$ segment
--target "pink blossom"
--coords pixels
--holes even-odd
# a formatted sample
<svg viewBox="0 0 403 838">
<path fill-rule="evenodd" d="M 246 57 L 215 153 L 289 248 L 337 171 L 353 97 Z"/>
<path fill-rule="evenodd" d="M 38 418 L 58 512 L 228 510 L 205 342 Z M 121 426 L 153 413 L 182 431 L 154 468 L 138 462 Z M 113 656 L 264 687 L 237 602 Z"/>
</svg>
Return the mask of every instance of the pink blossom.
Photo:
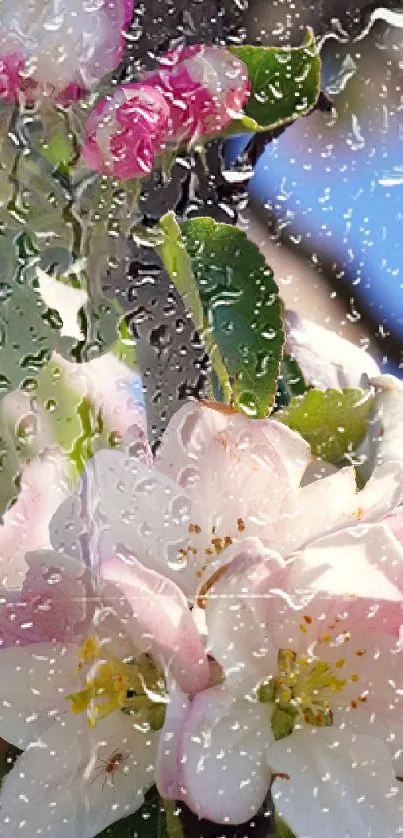
<svg viewBox="0 0 403 838">
<path fill-rule="evenodd" d="M 150 174 L 153 168 L 155 156 L 161 152 L 169 134 L 169 123 L 170 115 L 168 105 L 159 91 L 151 86 L 142 84 L 127 84 L 118 88 L 111 98 L 100 101 L 91 112 L 85 127 L 85 138 L 82 148 L 82 155 L 88 165 L 96 171 L 112 175 L 124 181 L 132 178 Z"/>
<path fill-rule="evenodd" d="M 160 70 L 147 75 L 141 84 L 123 84 L 111 97 L 98 103 L 87 120 L 82 154 L 88 165 L 96 171 L 111 174 L 123 180 L 150 174 L 156 157 L 170 144 L 177 146 L 204 135 L 221 132 L 241 110 L 249 94 L 250 85 L 246 69 L 241 61 L 222 47 L 196 45 L 169 52 L 162 60 Z"/>
<path fill-rule="evenodd" d="M 169 51 L 161 60 L 159 70 L 146 75 L 146 83 L 154 85 L 163 95 L 170 105 L 172 138 L 177 143 L 185 143 L 204 135 L 220 133 L 242 109 L 249 96 L 250 84 L 246 67 L 239 59 L 222 47 L 198 44 Z"/>
<path fill-rule="evenodd" d="M 105 74 L 116 68 L 122 56 L 124 45 L 124 33 L 130 23 L 133 11 L 133 0 L 103 0 L 94 4 L 91 0 L 32 0 L 25 4 L 17 4 L 11 0 L 2 0 L 0 15 L 0 97 L 12 101 L 18 99 L 20 92 L 29 101 L 43 94 L 56 98 L 65 103 L 73 100 L 94 87 Z"/>
</svg>

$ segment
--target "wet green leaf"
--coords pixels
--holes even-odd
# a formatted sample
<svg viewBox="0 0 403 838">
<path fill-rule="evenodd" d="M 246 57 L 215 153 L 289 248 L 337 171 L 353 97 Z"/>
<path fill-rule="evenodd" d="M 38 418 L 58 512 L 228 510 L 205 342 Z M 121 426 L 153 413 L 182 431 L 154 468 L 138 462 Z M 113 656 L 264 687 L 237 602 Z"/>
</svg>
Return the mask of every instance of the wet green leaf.
<svg viewBox="0 0 403 838">
<path fill-rule="evenodd" d="M 302 395 L 307 391 L 308 387 L 298 363 L 290 354 L 284 352 L 280 367 L 280 371 L 277 383 L 276 402 L 276 407 L 279 409 L 287 406 L 293 396 Z"/>
<path fill-rule="evenodd" d="M 252 90 L 245 108 L 245 117 L 239 120 L 233 120 L 228 129 L 228 133 L 239 133 L 264 131 L 278 127 L 306 114 L 315 106 L 320 90 L 320 76 L 321 62 L 313 31 L 308 29 L 304 42 L 300 47 L 292 48 L 245 46 L 229 47 L 230 51 L 241 59 L 247 67 Z"/>
<path fill-rule="evenodd" d="M 310 389 L 304 395 L 294 397 L 287 408 L 275 414 L 275 419 L 282 422 L 292 429 L 299 432 L 310 444 L 313 455 L 334 463 L 339 463 L 345 455 L 353 453 L 365 437 L 373 404 L 373 392 L 359 389 L 349 388 L 342 390 L 330 389 L 325 391 Z"/>
<path fill-rule="evenodd" d="M 168 212 L 160 221 L 159 228 L 163 236 L 163 241 L 157 248 L 167 272 L 182 298 L 186 307 L 192 318 L 195 327 L 203 341 L 210 358 L 214 374 L 218 382 L 223 401 L 229 402 L 231 395 L 231 389 L 226 368 L 214 333 L 209 325 L 207 316 L 201 300 L 199 287 L 194 272 L 192 262 L 173 212 Z"/>
<path fill-rule="evenodd" d="M 62 323 L 56 311 L 48 307 L 35 287 L 29 283 L 19 284 L 15 282 L 9 287 L 7 298 L 2 304 L 0 315 L 0 397 L 10 390 L 21 386 L 29 379 L 35 377 L 50 358 L 53 351 L 69 356 L 72 343 L 70 338 L 60 336 Z"/>
<path fill-rule="evenodd" d="M 208 326 L 219 349 L 231 381 L 233 405 L 252 417 L 265 417 L 273 404 L 284 341 L 281 306 L 273 273 L 255 244 L 248 240 L 244 232 L 229 225 L 217 223 L 209 218 L 197 218 L 185 222 L 181 228 L 186 247 L 191 259 L 192 268 L 199 292 Z"/>
</svg>

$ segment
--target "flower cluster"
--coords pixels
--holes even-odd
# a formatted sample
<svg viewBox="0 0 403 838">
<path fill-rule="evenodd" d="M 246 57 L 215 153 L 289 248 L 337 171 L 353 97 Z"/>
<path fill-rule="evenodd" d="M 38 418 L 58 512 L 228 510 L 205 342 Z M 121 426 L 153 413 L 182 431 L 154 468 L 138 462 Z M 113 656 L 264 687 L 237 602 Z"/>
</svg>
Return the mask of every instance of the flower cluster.
<svg viewBox="0 0 403 838">
<path fill-rule="evenodd" d="M 403 466 L 400 444 L 394 446 L 390 428 L 403 404 L 403 390 L 395 378 L 375 377 L 375 413 L 367 443 L 374 453 L 372 474 L 359 492 L 353 467 L 329 468 L 314 463 L 305 440 L 272 418 L 257 421 L 212 402 L 188 402 L 173 416 L 154 461 L 146 444 L 135 455 L 105 448 L 89 460 L 79 491 L 63 501 L 50 522 L 50 547 L 28 553 L 26 578 L 19 589 L 5 589 L 0 619 L 2 681 L 1 686 L 0 734 L 24 751 L 4 780 L 0 797 L 2 822 L 10 838 L 30 831 L 91 838 L 114 821 L 136 810 L 155 781 L 162 797 L 185 802 L 196 814 L 222 824 L 240 824 L 256 814 L 271 789 L 276 808 L 297 836 L 337 838 L 341 835 L 397 836 L 402 821 L 403 727 L 402 636 L 403 618 Z"/>
<path fill-rule="evenodd" d="M 103 75 L 115 69 L 121 60 L 124 44 L 124 33 L 130 23 L 133 12 L 133 0 L 101 0 L 95 3 L 90 0 L 72 0 L 59 2 L 55 0 L 31 0 L 27 3 L 17 4 L 11 0 L 2 0 L 0 12 L 0 97 L 11 102 L 23 95 L 27 101 L 32 101 L 43 95 L 57 99 L 64 103 L 69 102 L 95 87 Z"/>
<path fill-rule="evenodd" d="M 219 133 L 240 113 L 249 95 L 250 85 L 246 68 L 240 60 L 225 49 L 217 46 L 196 45 L 168 52 L 161 61 L 159 70 L 146 75 L 141 83 L 121 85 L 114 94 L 98 103 L 87 120 L 82 154 L 88 165 L 95 170 L 126 180 L 152 173 L 155 159 L 170 145 L 177 148 L 203 136 Z"/>
</svg>

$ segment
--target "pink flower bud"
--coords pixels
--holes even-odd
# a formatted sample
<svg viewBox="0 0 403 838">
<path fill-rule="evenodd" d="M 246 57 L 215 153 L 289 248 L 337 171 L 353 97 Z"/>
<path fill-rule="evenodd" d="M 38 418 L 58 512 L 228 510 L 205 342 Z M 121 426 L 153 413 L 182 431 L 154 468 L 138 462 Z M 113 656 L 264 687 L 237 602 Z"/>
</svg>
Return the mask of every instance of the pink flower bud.
<svg viewBox="0 0 403 838">
<path fill-rule="evenodd" d="M 94 170 L 114 176 L 124 181 L 136 177 L 150 174 L 153 168 L 154 158 L 162 149 L 169 134 L 170 116 L 169 107 L 161 93 L 153 87 L 140 84 L 127 84 L 119 87 L 111 98 L 100 101 L 93 109 L 86 123 L 85 130 L 85 139 L 82 149 L 82 155 L 88 165 Z"/>
<path fill-rule="evenodd" d="M 124 44 L 124 33 L 131 21 L 134 0 L 40 0 L 31 0 L 25 3 L 17 3 L 13 0 L 2 0 L 0 12 L 0 97 L 11 101 L 16 100 L 21 92 L 30 100 L 42 95 L 51 96 L 63 102 L 71 101 L 94 87 L 105 74 L 116 68 L 122 56 Z"/>
<path fill-rule="evenodd" d="M 250 94 L 250 84 L 246 67 L 239 59 L 224 48 L 216 46 L 194 45 L 170 51 L 162 58 L 159 71 L 148 74 L 145 80 L 148 85 L 152 84 L 162 93 L 170 105 L 172 138 L 177 142 L 187 142 L 200 136 L 221 132 L 242 109 Z"/>
</svg>

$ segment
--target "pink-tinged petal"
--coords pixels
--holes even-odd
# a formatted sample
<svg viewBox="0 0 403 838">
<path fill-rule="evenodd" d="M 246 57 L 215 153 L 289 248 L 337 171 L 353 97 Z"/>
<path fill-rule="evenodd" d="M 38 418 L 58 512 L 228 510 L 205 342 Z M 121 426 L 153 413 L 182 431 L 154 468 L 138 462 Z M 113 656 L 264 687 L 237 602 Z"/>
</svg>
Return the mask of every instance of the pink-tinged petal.
<svg viewBox="0 0 403 838">
<path fill-rule="evenodd" d="M 381 740 L 371 736 L 353 735 L 347 730 L 340 730 L 334 727 L 322 728 L 306 727 L 274 743 L 268 752 L 269 767 L 274 771 L 287 774 L 290 779 L 277 779 L 273 787 L 273 797 L 276 809 L 295 834 L 307 838 L 343 838 L 350 836 L 394 838 L 400 834 L 403 815 L 403 792 L 395 778 L 388 750 Z"/>
<path fill-rule="evenodd" d="M 273 740 L 270 725 L 270 711 L 267 704 L 243 700 L 237 700 L 225 686 L 217 686 L 198 694 L 192 702 L 183 727 L 180 752 L 180 783 L 181 799 L 198 815 L 218 823 L 242 823 L 253 817 L 261 806 L 269 789 L 271 772 L 267 765 L 265 755 Z"/>
<path fill-rule="evenodd" d="M 12 838 L 26 838 L 39 835 L 47 835 L 59 838 L 93 838 L 111 824 L 135 812 L 144 803 L 144 794 L 154 781 L 153 770 L 157 739 L 153 732 L 139 730 L 130 716 L 116 712 L 103 719 L 95 728 L 90 728 L 82 716 L 74 716 L 70 711 L 64 724 L 45 731 L 40 741 L 31 745 L 18 759 L 12 770 L 3 781 L 0 796 L 0 834 Z M 112 770 L 105 770 L 112 764 L 116 767 Z"/>
<path fill-rule="evenodd" d="M 139 633 L 144 641 L 157 657 L 163 660 L 167 668 L 184 692 L 192 695 L 207 686 L 209 679 L 209 667 L 203 644 L 194 622 L 185 597 L 177 585 L 156 572 L 145 567 L 132 555 L 122 552 L 113 556 L 103 563 L 101 577 L 115 586 L 117 598 L 121 597 L 123 603 L 127 603 L 130 608 L 125 629 L 130 637 L 131 631 L 131 619 L 135 623 L 133 636 L 137 639 Z"/>
<path fill-rule="evenodd" d="M 224 551 L 221 567 L 216 567 L 209 579 L 206 573 L 204 595 L 210 651 L 223 667 L 227 680 L 232 684 L 243 685 L 244 690 L 252 689 L 264 677 L 276 667 L 278 649 L 271 644 L 270 631 L 264 621 L 264 614 L 261 601 L 268 593 L 270 586 L 276 587 L 281 583 L 284 573 L 285 564 L 278 554 L 266 550 L 258 539 L 245 539 Z"/>
<path fill-rule="evenodd" d="M 71 642 L 80 638 L 92 615 L 93 605 L 89 607 L 86 588 L 89 583 L 89 573 L 83 565 L 74 559 L 49 550 L 26 554 L 28 569 L 21 591 L 13 596 L 8 595 L 7 600 L 0 608 L 0 650 L 12 646 L 24 646 L 29 644 L 47 641 L 60 641 Z"/>
<path fill-rule="evenodd" d="M 212 536 L 235 538 L 245 530 L 245 534 L 269 537 L 286 493 L 298 484 L 310 458 L 309 447 L 300 436 L 270 420 L 250 420 L 242 414 L 212 403 L 189 402 L 174 414 L 164 435 L 155 463 L 157 469 L 171 477 L 195 498 L 195 524 L 201 526 L 202 531 L 194 546 L 200 551 L 203 547 L 211 549 Z"/>
<path fill-rule="evenodd" d="M 155 772 L 155 781 L 160 795 L 165 799 L 179 800 L 180 796 L 179 779 L 179 762 L 180 746 L 183 724 L 190 705 L 189 699 L 175 684 L 171 684 L 169 690 L 169 700 L 166 706 L 166 714 L 163 728 L 159 738 Z"/>
<path fill-rule="evenodd" d="M 381 519 L 391 530 L 393 534 L 398 541 L 403 547 L 403 506 L 399 506 L 394 510 Z"/>
<path fill-rule="evenodd" d="M 79 647 L 75 644 L 47 643 L 35 644 L 24 647 L 12 647 L 0 651 L 0 667 L 1 671 L 0 690 L 0 735 L 9 742 L 22 749 L 38 746 L 45 730 L 54 727 L 58 732 L 72 714 L 66 696 L 81 687 L 77 677 L 77 666 Z"/>
<path fill-rule="evenodd" d="M 24 68 L 24 60 L 20 53 L 16 51 L 3 55 L 0 59 L 0 98 L 11 102 L 16 100 L 22 81 L 22 72 Z"/>
<path fill-rule="evenodd" d="M 361 635 L 371 633 L 371 649 L 377 642 L 377 634 L 389 634 L 395 644 L 403 618 L 402 596 L 402 571 L 403 550 L 385 525 L 367 525 L 338 532 L 319 540 L 295 555 L 281 584 L 277 586 L 277 596 L 270 596 L 272 585 L 266 592 L 264 603 L 267 624 L 270 628 L 273 644 L 279 649 L 293 649 L 301 654 L 314 644 L 319 644 L 315 654 L 327 661 L 333 654 L 344 659 L 352 645 L 354 665 L 361 663 L 360 657 L 355 657 L 355 651 L 361 649 Z"/>
<path fill-rule="evenodd" d="M 246 67 L 239 59 L 222 47 L 199 44 L 170 51 L 160 59 L 160 67 L 158 71 L 147 74 L 145 81 L 161 91 L 170 106 L 171 118 L 171 139 L 178 144 L 195 140 L 200 136 L 220 132 L 241 112 L 250 92 L 250 84 Z"/>
<path fill-rule="evenodd" d="M 333 332 L 308 320 L 302 319 L 294 311 L 286 311 L 286 349 L 297 361 L 308 383 L 320 389 L 334 388 L 339 389 L 350 387 L 359 387 L 364 373 L 370 377 L 379 375 L 379 369 L 376 363 L 367 352 Z"/>
<path fill-rule="evenodd" d="M 357 499 L 359 506 L 359 520 L 363 522 L 367 521 L 372 522 L 378 521 L 397 506 L 403 502 L 403 462 L 394 462 L 388 461 L 383 463 L 374 469 L 373 473 L 362 491 L 358 494 Z"/>
<path fill-rule="evenodd" d="M 346 467 L 328 476 L 304 486 L 288 496 L 283 503 L 272 537 L 267 543 L 285 557 L 328 534 L 354 525 L 380 521 L 386 513 L 403 499 L 403 471 L 400 464 L 389 462 L 377 467 L 372 476 L 363 489 L 359 493 L 356 487 L 355 470 L 351 467 Z"/>
<path fill-rule="evenodd" d="M 335 533 L 313 543 L 296 556 L 290 567 L 288 585 L 296 590 L 305 590 L 309 586 L 312 591 L 324 591 L 331 596 L 341 596 L 394 603 L 400 601 L 403 588 L 403 549 L 386 526 L 381 524 L 359 526 Z"/>
<path fill-rule="evenodd" d="M 170 125 L 170 111 L 167 103 L 161 93 L 153 86 L 142 84 L 128 84 L 119 86 L 112 96 L 97 103 L 88 118 L 85 127 L 85 136 L 81 151 L 84 159 L 88 165 L 100 172 L 113 175 L 122 180 L 126 180 L 147 175 L 152 171 L 154 159 L 163 149 L 169 137 Z"/>
<path fill-rule="evenodd" d="M 0 587 L 19 588 L 24 580 L 27 568 L 25 557 L 26 552 L 50 547 L 49 534 L 49 524 L 53 514 L 68 493 L 69 489 L 66 464 L 57 453 L 33 461 L 23 470 L 20 492 L 16 502 L 5 514 L 0 529 Z"/>
<path fill-rule="evenodd" d="M 273 538 L 270 545 L 285 557 L 299 549 L 304 545 L 334 530 L 353 524 L 357 519 L 356 514 L 360 507 L 356 489 L 355 470 L 351 467 L 347 467 L 327 477 L 304 486 L 286 497 L 274 528 Z"/>
</svg>

